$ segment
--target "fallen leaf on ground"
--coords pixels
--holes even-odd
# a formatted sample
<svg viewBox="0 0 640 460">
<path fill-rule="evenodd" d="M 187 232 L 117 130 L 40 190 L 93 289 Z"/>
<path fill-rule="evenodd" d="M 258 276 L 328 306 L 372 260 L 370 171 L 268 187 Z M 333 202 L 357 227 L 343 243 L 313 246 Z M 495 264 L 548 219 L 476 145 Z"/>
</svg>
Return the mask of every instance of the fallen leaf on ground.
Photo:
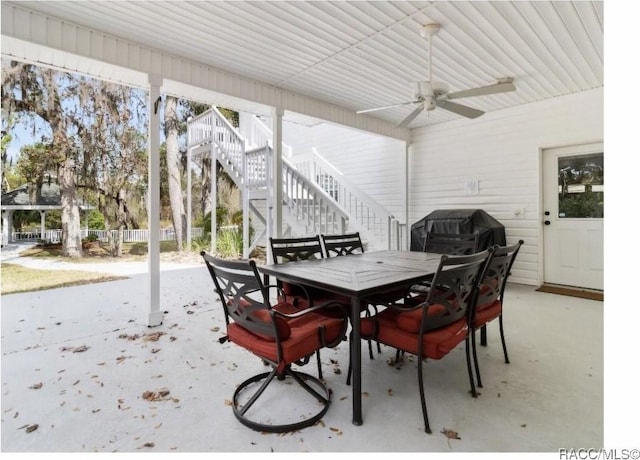
<svg viewBox="0 0 640 460">
<path fill-rule="evenodd" d="M 443 434 L 449 439 L 462 439 L 458 436 L 458 432 L 448 429 L 446 429 L 442 428 L 444 429 L 440 432 Z"/>
<path fill-rule="evenodd" d="M 143 340 L 146 341 L 158 341 L 161 336 L 166 334 L 167 333 L 160 331 L 156 331 L 158 332 L 148 333 L 143 336 Z"/>
<path fill-rule="evenodd" d="M 39 383 L 34 384 L 28 388 L 32 389 L 41 389 L 43 385 L 43 383 L 41 382 Z"/>
<path fill-rule="evenodd" d="M 155 391 L 150 391 L 148 390 L 144 392 L 142 396 L 144 400 L 151 401 L 161 401 L 171 399 L 171 398 L 166 397 L 170 394 L 170 390 L 165 388 Z"/>
<path fill-rule="evenodd" d="M 74 353 L 84 352 L 88 350 L 90 348 L 89 347 L 85 345 L 80 345 L 82 346 L 74 347 L 64 347 L 60 348 L 60 351 L 64 352 L 68 351 L 72 351 Z"/>
<path fill-rule="evenodd" d="M 128 341 L 133 341 L 139 338 L 140 337 L 139 334 L 128 335 L 126 334 L 121 334 L 117 337 L 121 339 L 123 339 L 130 340 Z"/>
</svg>

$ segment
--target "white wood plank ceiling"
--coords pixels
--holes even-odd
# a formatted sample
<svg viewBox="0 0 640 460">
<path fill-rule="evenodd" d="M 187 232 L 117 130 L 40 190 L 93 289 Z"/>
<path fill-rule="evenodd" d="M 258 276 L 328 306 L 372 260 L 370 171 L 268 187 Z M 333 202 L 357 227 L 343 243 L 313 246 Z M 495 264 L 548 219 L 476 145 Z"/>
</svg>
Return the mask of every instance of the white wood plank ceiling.
<svg viewBox="0 0 640 460">
<path fill-rule="evenodd" d="M 303 1 L 30 1 L 6 2 L 91 29 L 258 81 L 285 90 L 303 94 L 345 107 L 354 111 L 412 100 L 411 82 L 428 79 L 428 41 L 419 35 L 422 25 L 435 22 L 442 26 L 433 40 L 433 80 L 447 83 L 451 92 L 486 85 L 501 77 L 513 77 L 517 92 L 463 99 L 459 102 L 487 112 L 587 90 L 603 86 L 604 48 L 604 7 L 601 1 Z M 409 127 L 415 127 L 461 118 L 441 108 L 418 116 Z M 413 110 L 411 105 L 369 114 L 393 123 L 399 123 Z"/>
</svg>

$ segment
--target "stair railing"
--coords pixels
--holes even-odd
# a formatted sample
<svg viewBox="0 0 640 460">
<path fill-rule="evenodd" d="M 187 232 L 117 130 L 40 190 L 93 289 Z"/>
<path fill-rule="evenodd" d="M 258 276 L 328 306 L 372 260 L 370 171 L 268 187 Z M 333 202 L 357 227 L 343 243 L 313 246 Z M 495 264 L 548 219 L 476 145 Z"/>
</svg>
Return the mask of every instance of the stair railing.
<svg viewBox="0 0 640 460">
<path fill-rule="evenodd" d="M 371 198 L 354 184 L 313 148 L 310 154 L 295 156 L 295 164 L 300 172 L 314 182 L 336 201 L 349 217 L 350 225 L 356 227 L 365 234 L 369 235 L 381 244 L 393 249 L 402 249 L 404 227 L 395 216 Z"/>
<path fill-rule="evenodd" d="M 346 233 L 349 215 L 322 189 L 298 170 L 289 160 L 283 158 L 283 199 L 291 214 L 295 216 L 298 223 L 304 225 L 307 234 L 323 233 L 328 234 Z"/>
<path fill-rule="evenodd" d="M 241 126 L 241 133 L 246 140 L 247 145 L 257 147 L 267 145 L 272 148 L 272 132 L 270 127 L 259 117 L 251 114 L 246 114 L 242 113 L 240 118 Z M 282 144 L 283 158 L 292 158 L 292 147 L 284 142 Z"/>
<path fill-rule="evenodd" d="M 188 124 L 188 147 L 195 147 L 207 142 L 214 142 L 218 148 L 225 162 L 226 161 L 237 176 L 229 174 L 240 188 L 242 184 L 245 143 L 244 139 L 233 126 L 219 111 L 216 107 L 212 108 L 191 119 Z"/>
</svg>

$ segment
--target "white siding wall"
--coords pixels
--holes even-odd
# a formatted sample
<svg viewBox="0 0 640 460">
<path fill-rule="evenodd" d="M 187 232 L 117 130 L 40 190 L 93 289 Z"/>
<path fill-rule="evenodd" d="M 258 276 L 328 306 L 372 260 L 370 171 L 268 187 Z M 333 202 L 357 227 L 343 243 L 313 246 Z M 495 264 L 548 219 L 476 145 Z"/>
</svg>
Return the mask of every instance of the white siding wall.
<svg viewBox="0 0 640 460">
<path fill-rule="evenodd" d="M 292 147 L 294 156 L 310 152 L 314 146 L 318 153 L 324 157 L 365 193 L 403 222 L 405 221 L 403 196 L 404 190 L 404 179 L 405 143 L 395 139 L 366 133 L 361 131 L 324 123 L 309 127 L 291 123 L 283 123 L 283 141 Z"/>
<path fill-rule="evenodd" d="M 475 120 L 461 120 L 413 130 L 413 143 L 410 150 L 409 165 L 409 226 L 436 209 L 463 208 L 482 208 L 505 225 L 508 245 L 522 238 L 525 242 L 512 272 L 511 281 L 535 285 L 542 283 L 542 228 L 541 149 L 603 140 L 603 89 L 590 91 L 487 114 Z M 478 179 L 479 193 L 475 195 L 466 195 L 464 185 L 465 181 Z M 514 214 L 517 209 L 523 209 L 524 213 L 518 217 Z"/>
</svg>

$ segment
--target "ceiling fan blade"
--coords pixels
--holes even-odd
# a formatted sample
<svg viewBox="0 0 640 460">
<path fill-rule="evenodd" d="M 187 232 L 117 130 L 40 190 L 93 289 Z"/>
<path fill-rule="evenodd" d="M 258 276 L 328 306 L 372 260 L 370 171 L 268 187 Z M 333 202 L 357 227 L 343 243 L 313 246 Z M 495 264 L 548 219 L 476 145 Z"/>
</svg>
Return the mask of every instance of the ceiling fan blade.
<svg viewBox="0 0 640 460">
<path fill-rule="evenodd" d="M 385 106 L 374 108 L 362 110 L 356 112 L 357 114 L 361 114 L 371 112 L 387 109 L 392 108 L 408 105 L 416 103 L 418 103 L 421 101 L 411 101 L 407 102 L 402 103 Z"/>
<path fill-rule="evenodd" d="M 494 84 L 486 86 L 450 93 L 446 97 L 447 100 L 462 98 L 480 96 L 515 91 L 516 87 L 510 79 L 503 79 Z"/>
<path fill-rule="evenodd" d="M 473 108 L 456 103 L 450 102 L 446 100 L 437 100 L 436 105 L 441 108 L 469 118 L 476 118 L 484 114 L 484 112 Z"/>
<path fill-rule="evenodd" d="M 407 116 L 401 123 L 396 126 L 398 127 L 407 127 L 424 109 L 424 103 L 420 103 L 418 107 Z"/>
</svg>

